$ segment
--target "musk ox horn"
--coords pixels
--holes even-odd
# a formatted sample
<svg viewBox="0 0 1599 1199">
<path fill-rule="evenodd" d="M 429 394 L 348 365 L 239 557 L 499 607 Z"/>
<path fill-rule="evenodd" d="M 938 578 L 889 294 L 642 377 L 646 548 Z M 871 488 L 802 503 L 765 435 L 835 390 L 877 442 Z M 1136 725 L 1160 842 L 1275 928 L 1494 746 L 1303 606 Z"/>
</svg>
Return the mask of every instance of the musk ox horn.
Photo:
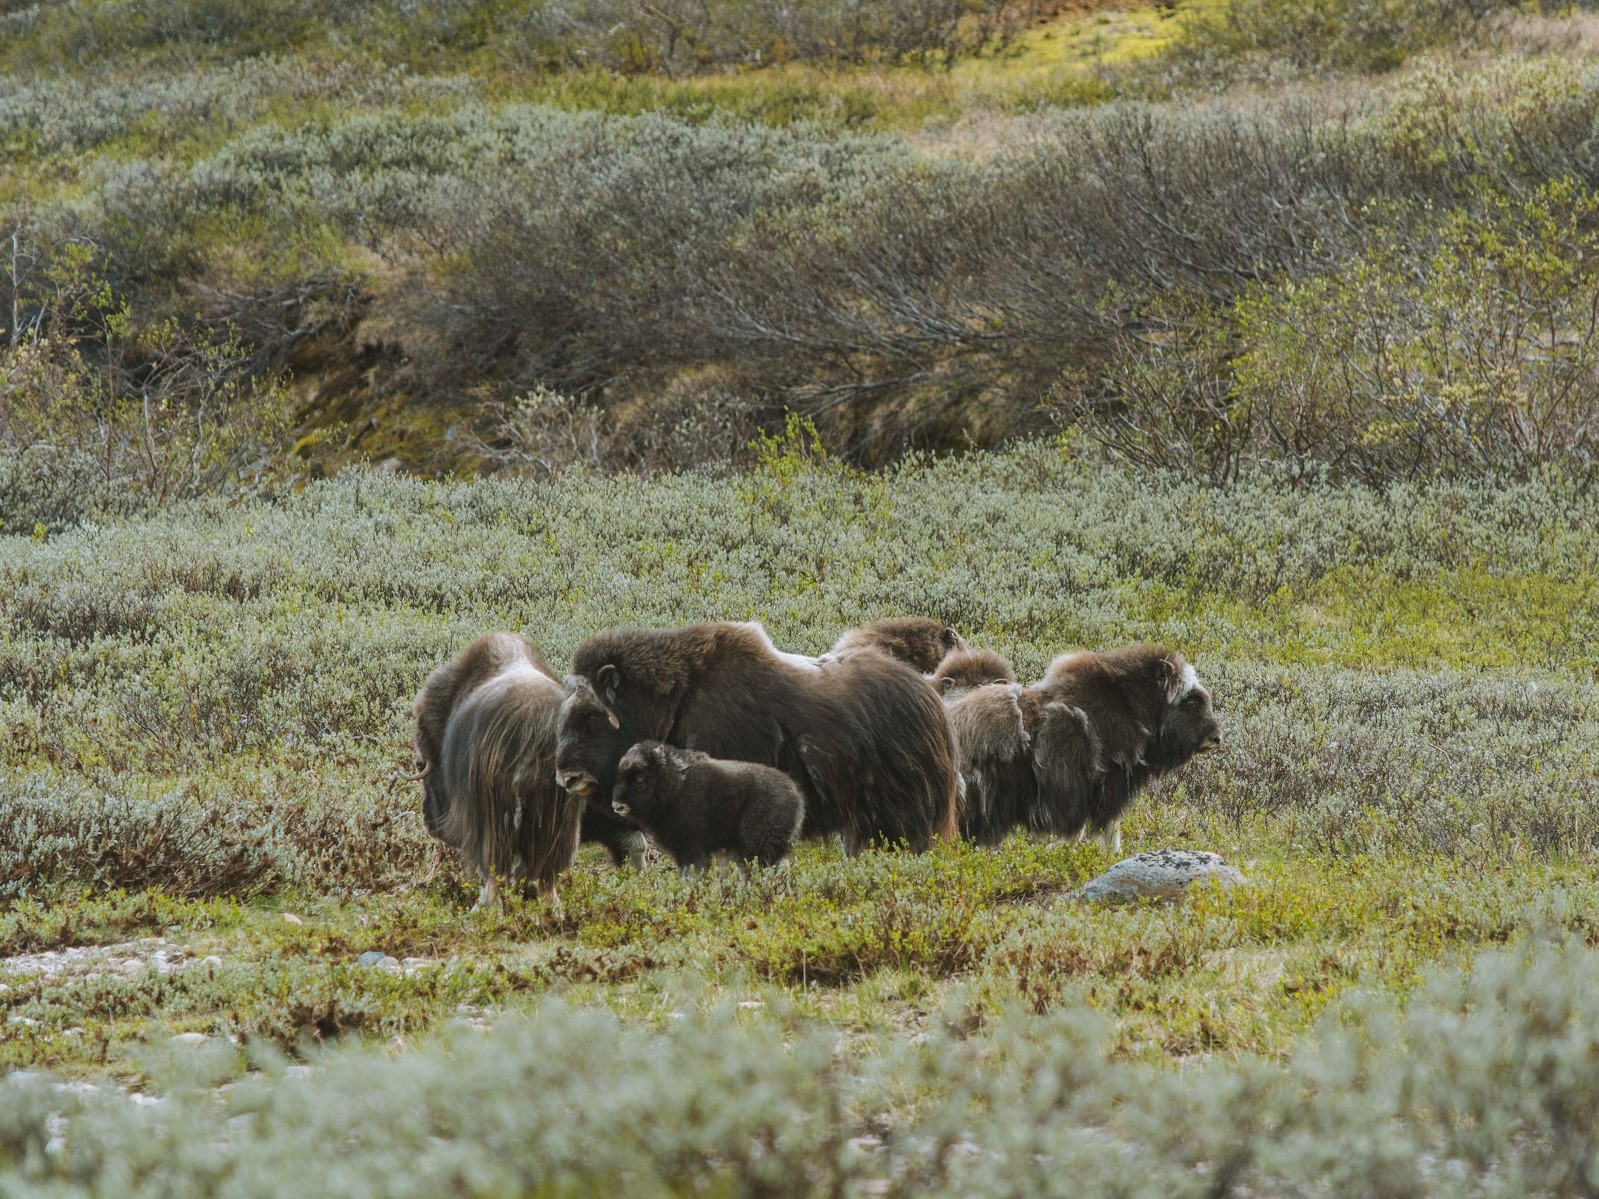
<svg viewBox="0 0 1599 1199">
<path fill-rule="evenodd" d="M 431 761 L 425 765 L 420 773 L 412 775 L 395 774 L 395 781 L 402 782 L 418 782 L 427 779 L 432 773 L 434 765 Z"/>
</svg>

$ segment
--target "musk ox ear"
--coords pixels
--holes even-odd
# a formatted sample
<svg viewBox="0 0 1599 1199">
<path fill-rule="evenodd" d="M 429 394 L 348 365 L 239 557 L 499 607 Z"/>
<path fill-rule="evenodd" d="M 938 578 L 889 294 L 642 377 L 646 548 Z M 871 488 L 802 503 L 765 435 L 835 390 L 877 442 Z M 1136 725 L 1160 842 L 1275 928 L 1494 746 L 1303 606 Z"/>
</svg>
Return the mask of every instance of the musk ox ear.
<svg viewBox="0 0 1599 1199">
<path fill-rule="evenodd" d="M 954 687 L 956 681 L 953 676 L 945 676 L 937 679 L 938 688 L 941 694 L 947 695 Z"/>
<path fill-rule="evenodd" d="M 1165 696 L 1169 700 L 1175 696 L 1179 684 L 1180 670 L 1170 657 L 1161 657 L 1155 661 L 1154 668 L 1155 682 Z"/>
<path fill-rule="evenodd" d="M 607 707 L 614 707 L 616 700 L 616 693 L 620 677 L 618 670 L 614 664 L 607 663 L 599 667 L 594 676 L 596 692 L 602 695 Z M 613 711 L 611 718 L 612 727 L 619 727 L 618 720 Z"/>
<path fill-rule="evenodd" d="M 1175 657 L 1163 657 L 1158 664 L 1161 682 L 1168 702 L 1176 702 L 1198 685 L 1197 676 L 1192 666 Z"/>
</svg>

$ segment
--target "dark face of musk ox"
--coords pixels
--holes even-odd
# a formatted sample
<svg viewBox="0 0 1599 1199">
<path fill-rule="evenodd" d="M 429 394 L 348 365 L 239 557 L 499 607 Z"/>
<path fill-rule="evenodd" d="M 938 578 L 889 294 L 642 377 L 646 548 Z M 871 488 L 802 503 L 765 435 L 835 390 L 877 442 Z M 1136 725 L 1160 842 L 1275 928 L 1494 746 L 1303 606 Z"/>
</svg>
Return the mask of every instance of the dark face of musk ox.
<svg viewBox="0 0 1599 1199">
<path fill-rule="evenodd" d="M 642 742 L 631 747 L 617 765 L 611 805 L 614 813 L 648 823 L 662 800 L 671 789 L 670 773 L 676 769 L 666 747 L 658 742 Z"/>
<path fill-rule="evenodd" d="M 1210 693 L 1199 682 L 1192 666 L 1185 663 L 1176 665 L 1168 661 L 1165 665 L 1169 668 L 1175 666 L 1175 677 L 1170 684 L 1169 693 L 1172 697 L 1164 711 L 1153 754 L 1159 761 L 1153 764 L 1175 767 L 1197 754 L 1203 754 L 1219 748 L 1222 742 L 1220 726 L 1213 710 Z"/>
<path fill-rule="evenodd" d="M 560 708 L 557 728 L 556 781 L 572 793 L 588 797 L 603 797 L 610 792 L 618 760 L 628 747 L 620 730 L 620 719 L 608 700 L 584 678 L 576 677 L 568 680 L 573 689 Z M 614 667 L 606 666 L 599 673 L 595 681 L 602 690 L 610 682 L 614 693 Z"/>
</svg>

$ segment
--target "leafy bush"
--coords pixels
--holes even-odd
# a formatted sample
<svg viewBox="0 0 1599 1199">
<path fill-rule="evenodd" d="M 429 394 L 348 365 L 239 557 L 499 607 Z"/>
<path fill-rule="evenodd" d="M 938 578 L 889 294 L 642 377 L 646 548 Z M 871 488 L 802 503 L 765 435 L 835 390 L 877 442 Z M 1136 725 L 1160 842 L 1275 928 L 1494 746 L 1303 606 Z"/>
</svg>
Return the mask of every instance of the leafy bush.
<svg viewBox="0 0 1599 1199">
<path fill-rule="evenodd" d="M 1419 51 L 1481 38 L 1488 18 L 1513 11 L 1519 5 L 1505 0 L 1266 0 L 1226 0 L 1216 4 L 1196 4 L 1184 9 L 1178 32 L 1165 52 L 1181 76 L 1235 79 L 1249 70 L 1251 58 L 1280 63 L 1297 70 L 1380 71 L 1397 67 Z"/>
<path fill-rule="evenodd" d="M 1377 483 L 1442 474 L 1513 478 L 1556 463 L 1588 476 L 1599 458 L 1599 407 L 1594 406 L 1596 354 L 1599 350 L 1599 281 L 1594 274 L 1598 202 L 1588 189 L 1568 182 L 1544 186 L 1518 201 L 1490 195 L 1473 212 L 1402 208 L 1372 230 L 1367 247 L 1335 273 L 1250 289 L 1218 319 L 1191 302 L 1158 311 L 1169 337 L 1128 339 L 1105 377 L 1111 397 L 1077 405 L 1089 431 L 1115 452 L 1143 465 L 1186 469 L 1215 480 L 1235 478 L 1242 461 L 1280 462 L 1297 478 L 1317 471 Z"/>
<path fill-rule="evenodd" d="M 862 4 L 832 2 L 790 6 L 755 0 L 667 0 L 646 6 L 615 0 L 470 0 L 464 3 L 398 3 L 394 0 L 262 2 L 101 0 L 69 15 L 43 8 L 10 15 L 11 43 L 1 61 L 13 69 L 55 64 L 103 64 L 131 58 L 174 66 L 210 59 L 229 62 L 321 43 L 376 61 L 423 63 L 445 51 L 457 61 L 483 57 L 496 66 L 539 70 L 590 63 L 621 70 L 681 73 L 720 65 L 806 59 L 849 62 L 883 61 L 949 66 L 959 57 L 1005 43 L 1043 8 L 1036 0 L 871 0 Z"/>
<path fill-rule="evenodd" d="M 414 77 L 399 71 L 324 73 L 281 60 L 202 72 L 195 81 L 65 96 L 59 83 L 29 85 L 8 108 L 12 144 L 34 148 L 33 183 L 13 204 L 33 227 L 98 246 L 117 295 L 150 328 L 161 313 L 202 314 L 212 343 L 240 340 L 249 374 L 268 378 L 286 364 L 319 381 L 319 423 L 346 421 L 373 455 L 468 468 L 507 459 L 566 460 L 572 430 L 517 431 L 500 418 L 541 389 L 574 397 L 586 457 L 606 465 L 668 465 L 722 455 L 790 409 L 811 413 L 832 445 L 871 463 L 917 445 L 987 444 L 1043 425 L 1036 400 L 1069 368 L 1073 404 L 1143 395 L 1171 407 L 1167 446 L 1220 437 L 1221 448 L 1165 454 L 1182 465 L 1230 478 L 1241 422 L 1222 432 L 1240 296 L 1297 287 L 1294 321 L 1335 327 L 1341 292 L 1319 279 L 1346 268 L 1399 269 L 1360 254 L 1382 239 L 1406 262 L 1466 250 L 1467 225 L 1486 238 L 1526 220 L 1527 196 L 1561 178 L 1591 189 L 1595 89 L 1582 62 L 1528 56 L 1470 68 L 1429 63 L 1348 102 L 1299 91 L 1270 106 L 1111 104 L 1089 111 L 1005 118 L 1007 134 L 990 154 L 929 153 L 898 138 L 794 124 L 778 128 L 486 101 L 451 76 L 416 101 L 399 102 Z M 1487 309 L 1454 336 L 1456 355 L 1496 357 L 1507 388 L 1549 375 L 1526 339 L 1498 340 Z M 418 411 L 420 396 L 438 416 L 414 422 L 425 449 L 353 420 L 363 410 Z M 1408 340 L 1419 297 L 1394 310 L 1390 339 Z M 83 149 L 81 192 L 49 184 Z M 1572 215 L 1563 245 L 1577 253 L 1586 217 Z M 1458 443 L 1427 452 L 1469 470 Z M 1403 456 L 1368 454 L 1381 478 Z M 1406 242 L 1412 223 L 1433 239 Z"/>
<path fill-rule="evenodd" d="M 146 508 L 181 498 L 258 486 L 281 472 L 274 457 L 289 427 L 286 396 L 273 380 L 245 375 L 239 345 L 182 329 L 174 320 L 150 330 L 134 331 L 128 306 L 116 300 L 95 269 L 91 251 L 74 243 L 22 269 L 22 229 L 14 232 L 7 346 L 0 350 L 0 522 L 21 529 L 58 527 L 90 517 Z"/>
</svg>

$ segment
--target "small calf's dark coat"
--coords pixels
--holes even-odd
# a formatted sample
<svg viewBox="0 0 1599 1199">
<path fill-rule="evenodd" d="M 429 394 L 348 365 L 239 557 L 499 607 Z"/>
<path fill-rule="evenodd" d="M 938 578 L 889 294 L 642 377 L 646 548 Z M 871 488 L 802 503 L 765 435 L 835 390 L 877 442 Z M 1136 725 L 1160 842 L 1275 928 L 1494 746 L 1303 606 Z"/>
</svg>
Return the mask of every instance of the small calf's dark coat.
<svg viewBox="0 0 1599 1199">
<path fill-rule="evenodd" d="M 796 783 L 780 770 L 752 763 L 719 760 L 697 751 L 674 748 L 656 740 L 635 744 L 619 761 L 612 803 L 615 813 L 637 821 L 674 859 L 682 871 L 707 865 L 714 854 L 726 852 L 741 862 L 755 861 L 764 866 L 776 865 L 792 851 L 804 819 L 804 799 Z"/>
</svg>

